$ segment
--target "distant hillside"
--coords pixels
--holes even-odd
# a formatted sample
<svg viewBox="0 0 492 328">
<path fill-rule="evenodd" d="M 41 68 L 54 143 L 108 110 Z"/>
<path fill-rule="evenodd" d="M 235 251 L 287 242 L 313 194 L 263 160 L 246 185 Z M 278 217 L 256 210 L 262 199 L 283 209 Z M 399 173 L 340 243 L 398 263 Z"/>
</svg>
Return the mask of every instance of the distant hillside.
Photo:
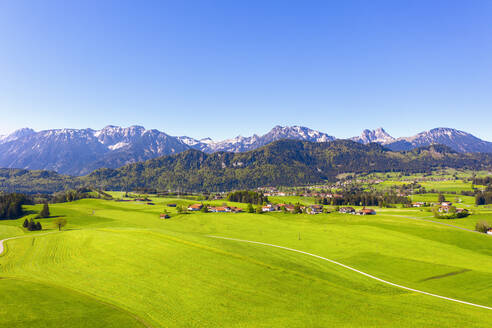
<svg viewBox="0 0 492 328">
<path fill-rule="evenodd" d="M 456 152 L 446 146 L 439 145 L 423 147 L 405 152 L 394 152 L 374 143 L 366 145 L 348 140 L 338 140 L 327 143 L 318 143 L 290 140 L 280 140 L 255 150 L 241 153 L 221 152 L 210 154 L 191 149 L 181 153 L 127 165 L 117 169 L 99 169 L 84 177 L 73 177 L 60 175 L 54 172 L 7 169 L 0 169 L 0 190 L 26 192 L 49 192 L 85 186 L 93 186 L 99 189 L 124 190 L 146 187 L 163 190 L 200 191 L 222 191 L 271 185 L 292 186 L 334 181 L 337 174 L 347 172 L 384 172 L 391 171 L 414 172 L 429 172 L 434 169 L 446 167 L 476 169 L 490 169 L 492 165 L 492 154 L 465 154 Z"/>
<path fill-rule="evenodd" d="M 478 169 L 492 166 L 492 154 L 464 154 L 458 153 L 445 146 L 429 146 L 402 153 L 390 151 L 375 143 L 365 145 L 347 140 L 338 140 L 327 143 L 317 143 L 289 140 L 281 140 L 252 151 L 241 153 L 231 153 L 221 152 L 208 154 L 194 150 L 190 150 L 180 154 L 158 158 L 141 163 L 133 164 L 117 169 L 99 169 L 87 176 L 85 180 L 92 184 L 103 183 L 109 188 L 124 189 L 128 184 L 131 188 L 144 187 L 152 187 L 160 189 L 221 191 L 242 188 L 252 188 L 268 185 L 283 185 L 288 186 L 318 183 L 328 180 L 334 180 L 337 174 L 347 172 L 403 171 L 408 172 L 427 172 L 438 167 L 469 168 Z"/>
</svg>

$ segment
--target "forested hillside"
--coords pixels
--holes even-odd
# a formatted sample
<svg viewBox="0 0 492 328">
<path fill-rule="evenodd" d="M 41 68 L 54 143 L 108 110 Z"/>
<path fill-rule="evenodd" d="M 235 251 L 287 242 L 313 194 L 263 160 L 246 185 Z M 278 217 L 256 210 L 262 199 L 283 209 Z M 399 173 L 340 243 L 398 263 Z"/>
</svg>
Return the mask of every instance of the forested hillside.
<svg viewBox="0 0 492 328">
<path fill-rule="evenodd" d="M 43 171 L 7 170 L 0 171 L 0 188 L 11 191 L 36 192 L 55 191 L 88 185 L 103 189 L 122 190 L 146 187 L 163 190 L 198 191 L 223 191 L 235 189 L 245 189 L 269 185 L 280 185 L 289 186 L 319 183 L 328 180 L 334 180 L 337 174 L 347 172 L 385 172 L 389 171 L 414 172 L 429 172 L 434 169 L 444 167 L 476 169 L 490 168 L 492 164 L 492 154 L 468 154 L 458 153 L 445 146 L 437 145 L 420 148 L 405 152 L 394 152 L 374 143 L 366 145 L 348 140 L 338 140 L 326 143 L 318 143 L 290 140 L 281 140 L 255 150 L 242 153 L 219 152 L 208 154 L 195 150 L 189 150 L 182 153 L 128 165 L 115 169 L 99 169 L 84 177 L 71 177 Z"/>
</svg>

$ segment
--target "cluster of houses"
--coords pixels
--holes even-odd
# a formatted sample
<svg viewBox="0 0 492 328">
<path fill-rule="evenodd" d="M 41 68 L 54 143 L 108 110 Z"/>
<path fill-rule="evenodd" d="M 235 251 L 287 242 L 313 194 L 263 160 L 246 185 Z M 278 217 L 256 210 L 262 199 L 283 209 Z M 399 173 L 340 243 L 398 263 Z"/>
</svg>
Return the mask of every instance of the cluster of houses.
<svg viewBox="0 0 492 328">
<path fill-rule="evenodd" d="M 265 212 L 270 212 L 281 211 L 284 209 L 289 212 L 293 213 L 295 210 L 295 206 L 291 204 L 269 204 L 262 206 L 262 211 Z M 321 205 L 311 205 L 306 207 L 306 206 L 301 205 L 300 204 L 299 209 L 309 214 L 319 214 L 323 212 L 323 206 Z"/>
<path fill-rule="evenodd" d="M 438 209 L 439 213 L 449 213 L 451 209 L 453 207 L 451 202 L 442 202 L 439 207 Z M 456 208 L 456 213 L 466 213 L 469 211 L 466 209 L 460 208 Z"/>
<path fill-rule="evenodd" d="M 358 215 L 375 215 L 376 213 L 376 211 L 374 209 L 366 208 L 365 207 L 358 211 L 357 211 L 352 207 L 341 207 L 340 209 L 339 207 L 339 212 L 342 213 Z"/>
<path fill-rule="evenodd" d="M 307 193 L 304 193 L 299 196 L 307 197 L 311 197 L 328 198 L 343 198 L 343 195 L 339 194 L 326 193 L 320 192 L 311 192 Z"/>
<path fill-rule="evenodd" d="M 236 213 L 243 212 L 243 209 L 237 207 L 224 205 L 222 206 L 207 206 L 208 211 L 211 212 L 225 212 Z M 188 211 L 199 211 L 206 205 L 200 204 L 193 204 L 188 206 Z"/>
</svg>

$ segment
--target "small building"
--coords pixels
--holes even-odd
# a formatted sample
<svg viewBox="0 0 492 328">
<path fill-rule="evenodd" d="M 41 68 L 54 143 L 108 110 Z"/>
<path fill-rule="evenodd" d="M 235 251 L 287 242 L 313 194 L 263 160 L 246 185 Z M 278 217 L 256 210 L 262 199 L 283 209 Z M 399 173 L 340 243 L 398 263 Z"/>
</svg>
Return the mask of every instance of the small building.
<svg viewBox="0 0 492 328">
<path fill-rule="evenodd" d="M 262 206 L 262 211 L 265 212 L 272 212 L 276 210 L 275 206 L 271 205 L 273 204 L 267 204 L 269 205 Z"/>
<path fill-rule="evenodd" d="M 169 207 L 175 207 L 178 205 L 174 203 L 170 203 L 166 205 Z"/>
<path fill-rule="evenodd" d="M 210 211 L 213 212 L 231 212 L 231 208 L 227 206 L 221 206 L 219 207 L 210 207 Z"/>
<path fill-rule="evenodd" d="M 170 216 L 168 214 L 162 213 L 160 215 L 160 219 L 170 219 Z"/>
<path fill-rule="evenodd" d="M 357 212 L 358 215 L 375 215 L 376 213 L 377 212 L 373 209 L 364 208 Z"/>
<path fill-rule="evenodd" d="M 426 203 L 424 202 L 413 202 L 412 205 L 414 207 L 421 207 L 426 206 Z"/>
<path fill-rule="evenodd" d="M 200 211 L 203 207 L 203 205 L 201 204 L 193 204 L 188 207 L 189 212 L 190 211 Z"/>
<path fill-rule="evenodd" d="M 441 205 L 438 210 L 441 213 L 448 213 L 450 211 L 451 207 L 450 205 Z"/>
<path fill-rule="evenodd" d="M 487 232 L 487 234 L 492 235 L 492 228 L 489 228 Z"/>
<path fill-rule="evenodd" d="M 443 206 L 451 206 L 452 204 L 452 202 L 446 201 L 445 201 L 440 204 Z"/>
<path fill-rule="evenodd" d="M 313 214 L 319 214 L 323 212 L 323 206 L 321 205 L 311 205 L 310 207 L 309 205 L 310 211 L 310 213 Z"/>
<path fill-rule="evenodd" d="M 295 206 L 291 204 L 282 204 L 284 205 L 280 207 L 284 207 L 288 212 L 294 212 L 295 208 Z"/>
<path fill-rule="evenodd" d="M 355 213 L 355 209 L 351 207 L 341 207 L 340 209 L 339 207 L 339 212 L 342 213 L 347 213 L 351 214 Z"/>
</svg>

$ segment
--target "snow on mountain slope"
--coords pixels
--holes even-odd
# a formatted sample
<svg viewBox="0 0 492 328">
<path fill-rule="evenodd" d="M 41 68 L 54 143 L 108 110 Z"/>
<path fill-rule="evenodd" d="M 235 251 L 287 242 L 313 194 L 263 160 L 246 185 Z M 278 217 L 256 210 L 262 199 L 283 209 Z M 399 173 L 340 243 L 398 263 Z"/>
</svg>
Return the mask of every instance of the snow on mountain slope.
<svg viewBox="0 0 492 328">
<path fill-rule="evenodd" d="M 333 136 L 301 126 L 276 126 L 264 135 L 253 135 L 248 137 L 238 136 L 234 138 L 218 141 L 206 138 L 200 140 L 185 136 L 175 137 L 157 130 L 147 130 L 141 126 L 132 126 L 125 128 L 111 125 L 97 131 L 90 129 L 56 129 L 36 132 L 26 127 L 0 139 L 0 167 L 51 170 L 66 174 L 82 175 L 102 167 L 115 168 L 126 164 L 166 155 L 179 153 L 189 149 L 196 149 L 210 153 L 219 151 L 238 152 L 249 151 L 281 139 L 290 139 L 317 142 L 327 142 L 335 140 Z M 444 144 L 459 152 L 492 152 L 492 143 L 475 137 L 469 133 L 449 128 L 439 128 L 419 133 L 415 136 L 395 139 L 382 128 L 374 130 L 364 130 L 360 136 L 351 139 L 364 144 L 374 142 L 382 144 L 386 147 L 397 151 L 435 144 Z"/>
<path fill-rule="evenodd" d="M 390 135 L 382 128 L 378 128 L 375 130 L 371 130 L 365 129 L 360 136 L 352 138 L 350 139 L 364 144 L 365 144 L 373 142 L 383 144 L 392 143 L 395 139 Z"/>
</svg>

